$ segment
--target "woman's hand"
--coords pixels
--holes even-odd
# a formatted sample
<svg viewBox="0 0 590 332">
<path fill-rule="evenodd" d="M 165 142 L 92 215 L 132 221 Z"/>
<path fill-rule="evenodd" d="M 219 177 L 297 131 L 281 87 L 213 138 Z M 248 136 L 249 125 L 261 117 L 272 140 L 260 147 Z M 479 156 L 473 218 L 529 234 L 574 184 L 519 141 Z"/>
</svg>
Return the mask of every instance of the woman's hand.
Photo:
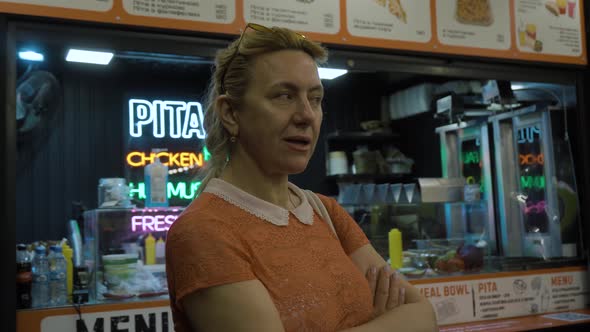
<svg viewBox="0 0 590 332">
<path fill-rule="evenodd" d="M 366 277 L 369 283 L 370 288 L 373 295 L 374 303 L 373 317 L 377 317 L 384 313 L 405 303 L 405 288 L 401 287 L 400 279 L 401 277 L 397 271 L 394 271 L 387 265 L 377 271 L 376 267 L 372 266 L 368 269 Z"/>
</svg>

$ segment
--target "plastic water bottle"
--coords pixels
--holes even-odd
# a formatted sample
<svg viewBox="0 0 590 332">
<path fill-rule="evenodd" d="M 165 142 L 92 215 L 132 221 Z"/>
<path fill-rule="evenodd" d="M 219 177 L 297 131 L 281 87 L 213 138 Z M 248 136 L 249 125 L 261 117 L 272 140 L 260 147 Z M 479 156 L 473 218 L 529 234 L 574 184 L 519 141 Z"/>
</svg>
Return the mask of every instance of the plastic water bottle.
<svg viewBox="0 0 590 332">
<path fill-rule="evenodd" d="M 49 266 L 45 248 L 43 245 L 36 247 L 32 267 L 33 277 L 32 292 L 32 303 L 33 307 L 43 307 L 49 305 Z"/>
<path fill-rule="evenodd" d="M 66 304 L 67 300 L 67 264 L 65 258 L 62 253 L 62 247 L 58 245 L 51 247 L 51 252 L 48 257 L 49 263 L 49 287 L 50 299 L 49 301 L 51 306 L 58 306 Z"/>
<path fill-rule="evenodd" d="M 16 297 L 17 309 L 31 308 L 31 300 L 32 274 L 32 262 L 24 244 L 19 244 L 17 247 L 16 266 L 17 270 L 16 279 Z"/>
</svg>

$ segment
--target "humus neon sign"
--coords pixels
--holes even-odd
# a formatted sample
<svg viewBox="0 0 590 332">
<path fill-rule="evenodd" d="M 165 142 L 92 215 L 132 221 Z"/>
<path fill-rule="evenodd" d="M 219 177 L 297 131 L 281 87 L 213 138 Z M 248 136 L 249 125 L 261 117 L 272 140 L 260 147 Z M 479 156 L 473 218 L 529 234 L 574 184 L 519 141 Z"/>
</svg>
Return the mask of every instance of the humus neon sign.
<svg viewBox="0 0 590 332">
<path fill-rule="evenodd" d="M 157 232 L 168 231 L 173 222 L 177 219 L 178 215 L 139 215 L 131 217 L 131 228 L 132 232 Z"/>
<path fill-rule="evenodd" d="M 168 199 L 174 198 L 187 199 L 187 200 L 195 198 L 196 193 L 201 183 L 200 180 L 196 182 L 180 182 L 176 183 L 168 182 L 167 185 L 167 193 Z M 139 199 L 146 199 L 145 183 L 141 182 L 137 183 L 129 182 L 130 194 L 129 194 L 131 198 L 137 197 Z"/>
<path fill-rule="evenodd" d="M 162 138 L 167 137 L 175 139 L 189 139 L 196 137 L 200 139 L 204 139 L 206 135 L 203 125 L 203 113 L 201 104 L 198 102 L 191 102 L 160 100 L 155 100 L 151 102 L 143 99 L 129 99 L 129 133 L 131 137 L 139 138 L 144 136 L 144 126 L 152 124 L 152 136 L 155 138 Z"/>
</svg>

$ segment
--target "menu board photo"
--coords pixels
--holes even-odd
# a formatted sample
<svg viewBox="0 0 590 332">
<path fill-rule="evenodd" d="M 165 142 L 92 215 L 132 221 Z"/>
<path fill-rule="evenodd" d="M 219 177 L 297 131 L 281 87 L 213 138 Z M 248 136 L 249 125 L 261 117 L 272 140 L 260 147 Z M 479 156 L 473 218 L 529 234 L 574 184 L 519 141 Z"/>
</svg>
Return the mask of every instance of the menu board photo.
<svg viewBox="0 0 590 332">
<path fill-rule="evenodd" d="M 9 2 L 19 4 L 24 4 L 41 5 L 45 6 L 66 8 L 93 11 L 105 12 L 111 10 L 113 6 L 113 0 L 74 0 L 76 1 L 68 0 L 11 0 L 5 2 Z"/>
<path fill-rule="evenodd" d="M 347 14 L 347 29 L 352 36 L 381 39 L 407 41 L 425 43 L 430 41 L 432 37 L 430 20 L 425 20 L 424 17 L 430 14 L 430 0 L 347 0 L 346 6 Z"/>
<path fill-rule="evenodd" d="M 302 32 L 311 32 L 334 35 L 340 32 L 340 0 L 306 1 L 280 1 L 254 0 L 243 0 L 244 4 L 243 8 L 245 21 L 270 26 L 278 26 L 287 28 Z"/>
<path fill-rule="evenodd" d="M 164 0 L 122 0 L 124 9 L 127 14 L 134 15 L 194 21 L 216 23 L 230 23 L 234 21 L 236 15 L 235 10 L 235 0 L 176 1 Z"/>
<path fill-rule="evenodd" d="M 510 0 L 436 0 L 437 35 L 440 43 L 444 45 L 482 48 L 500 50 L 508 50 L 511 45 L 510 30 L 511 26 L 510 7 Z"/>
<path fill-rule="evenodd" d="M 578 56 L 582 55 L 582 35 L 580 18 L 581 14 L 579 0 L 515 0 L 515 30 L 518 48 L 520 52 L 572 56 Z"/>
</svg>

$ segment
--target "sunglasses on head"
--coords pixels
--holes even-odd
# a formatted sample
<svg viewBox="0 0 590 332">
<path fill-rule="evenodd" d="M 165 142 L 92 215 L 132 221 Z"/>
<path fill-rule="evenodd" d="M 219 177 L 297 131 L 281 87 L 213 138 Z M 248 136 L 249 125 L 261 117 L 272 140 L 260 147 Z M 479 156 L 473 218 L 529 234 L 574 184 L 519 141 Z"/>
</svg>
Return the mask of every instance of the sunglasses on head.
<svg viewBox="0 0 590 332">
<path fill-rule="evenodd" d="M 234 51 L 231 56 L 224 69 L 222 74 L 220 83 L 221 93 L 226 93 L 225 84 L 224 84 L 228 69 L 235 58 L 239 52 L 239 48 L 245 34 L 249 27 L 250 28 L 258 32 L 267 33 L 275 33 L 273 29 L 267 27 L 259 24 L 253 23 L 248 23 L 241 33 Z M 303 34 L 296 33 L 299 37 L 304 39 L 306 38 Z"/>
</svg>

